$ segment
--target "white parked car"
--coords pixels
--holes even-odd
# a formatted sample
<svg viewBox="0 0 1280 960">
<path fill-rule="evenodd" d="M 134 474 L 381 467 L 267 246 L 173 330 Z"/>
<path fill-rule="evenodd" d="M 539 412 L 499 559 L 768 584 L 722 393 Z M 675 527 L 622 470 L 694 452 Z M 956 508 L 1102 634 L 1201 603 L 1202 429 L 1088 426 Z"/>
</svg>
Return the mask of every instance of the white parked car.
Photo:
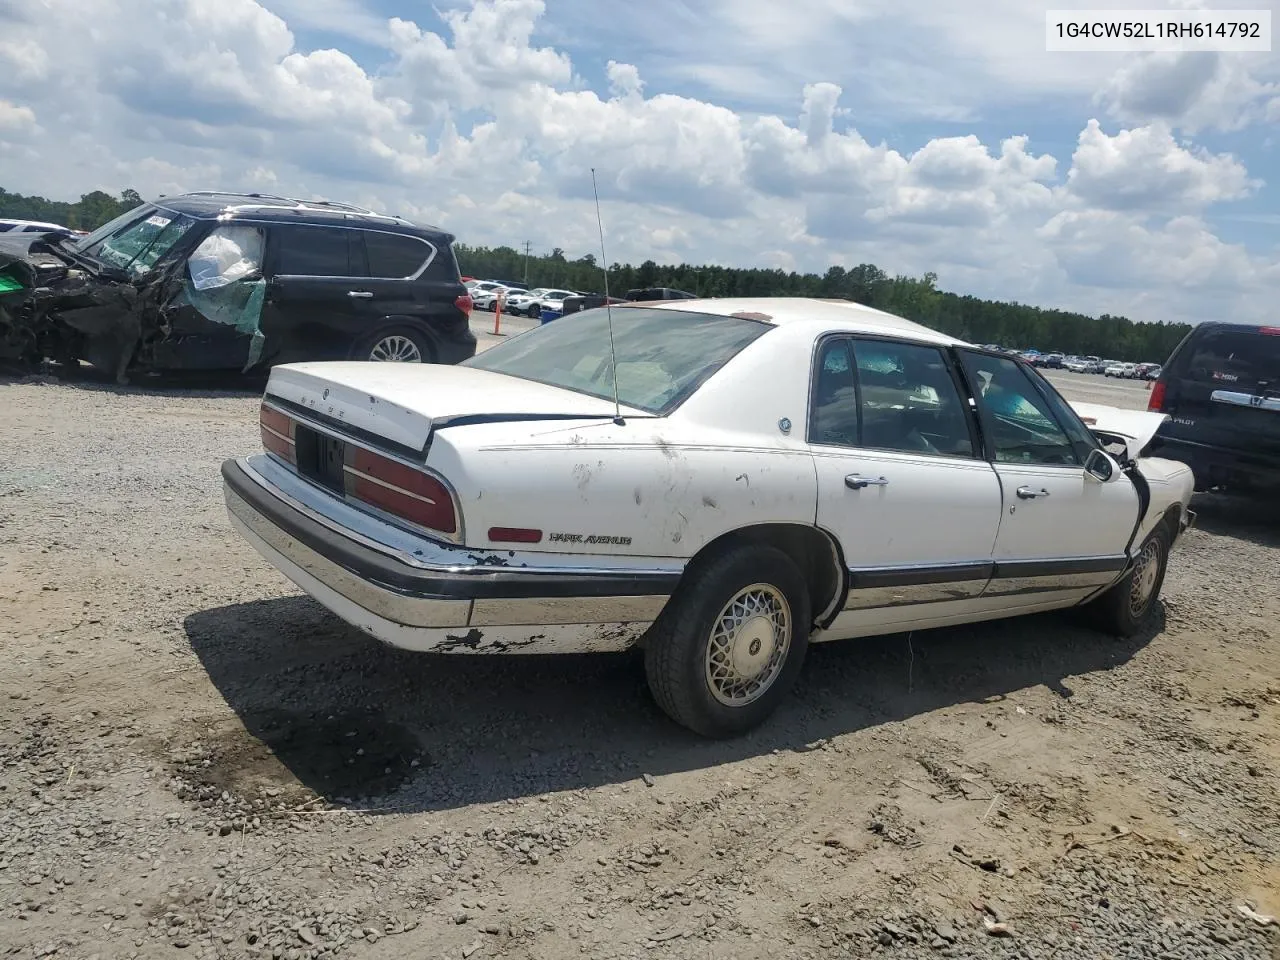
<svg viewBox="0 0 1280 960">
<path fill-rule="evenodd" d="M 502 284 L 491 281 L 473 281 L 467 284 L 472 297 L 473 309 L 482 309 L 493 310 L 493 303 L 498 295 L 506 293 L 507 288 Z"/>
<path fill-rule="evenodd" d="M 255 548 L 297 585 L 351 624 L 388 643 L 413 650 L 486 653 L 616 651 L 642 644 L 650 686 L 660 707 L 682 724 L 711 737 L 738 734 L 763 720 L 792 686 L 809 644 L 1087 605 L 1102 628 L 1125 636 L 1144 628 L 1160 590 L 1170 548 L 1190 520 L 1191 472 L 1180 463 L 1140 456 L 1164 415 L 1092 406 L 1078 413 L 1028 365 L 857 304 L 799 299 L 720 299 L 616 306 L 576 313 L 506 341 L 455 367 L 340 362 L 281 365 L 272 370 L 260 410 L 264 453 L 227 461 L 222 469 L 231 522 Z"/>
<path fill-rule="evenodd" d="M 1136 368 L 1136 364 L 1120 362 L 1112 364 L 1106 367 L 1104 371 L 1105 376 L 1110 377 L 1128 378 L 1133 376 Z"/>
<path fill-rule="evenodd" d="M 562 308 L 564 298 L 576 295 L 571 291 L 549 288 L 541 288 L 536 290 L 510 295 L 503 307 L 514 314 L 525 314 L 532 317 L 539 316 L 544 303 L 558 310 Z"/>
<path fill-rule="evenodd" d="M 10 219 L 0 219 L 0 234 L 63 232 L 72 233 L 78 233 L 81 231 L 73 231 L 68 227 L 48 222 Z"/>
</svg>

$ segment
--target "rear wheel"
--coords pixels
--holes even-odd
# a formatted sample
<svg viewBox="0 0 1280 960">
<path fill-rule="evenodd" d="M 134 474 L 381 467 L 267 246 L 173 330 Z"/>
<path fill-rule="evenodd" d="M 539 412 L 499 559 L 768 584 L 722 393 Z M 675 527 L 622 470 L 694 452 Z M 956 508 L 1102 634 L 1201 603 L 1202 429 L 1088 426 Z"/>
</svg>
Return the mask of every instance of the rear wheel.
<svg viewBox="0 0 1280 960">
<path fill-rule="evenodd" d="M 738 735 L 758 725 L 775 710 L 794 683 L 806 654 L 810 623 L 810 599 L 806 582 L 792 560 L 783 552 L 767 545 L 734 547 L 691 573 L 652 629 L 644 647 L 647 679 L 656 702 L 672 719 L 702 735 L 719 738 Z"/>
<path fill-rule="evenodd" d="M 434 361 L 434 352 L 429 342 L 420 332 L 407 328 L 395 328 L 373 335 L 358 353 L 359 358 L 371 361 L 392 362 L 428 363 Z"/>
<path fill-rule="evenodd" d="M 1162 522 L 1146 539 L 1136 555 L 1132 567 L 1125 577 L 1085 608 L 1097 627 L 1121 637 L 1130 637 L 1140 632 L 1148 623 L 1155 608 L 1165 575 L 1172 538 L 1166 525 Z"/>
</svg>

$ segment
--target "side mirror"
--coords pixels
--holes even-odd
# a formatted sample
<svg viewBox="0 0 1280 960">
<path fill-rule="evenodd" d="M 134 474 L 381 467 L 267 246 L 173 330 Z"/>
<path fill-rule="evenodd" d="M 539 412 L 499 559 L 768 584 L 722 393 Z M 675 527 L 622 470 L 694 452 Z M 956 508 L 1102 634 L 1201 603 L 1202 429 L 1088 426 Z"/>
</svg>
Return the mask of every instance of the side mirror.
<svg viewBox="0 0 1280 960">
<path fill-rule="evenodd" d="M 1102 483 L 1109 482 L 1115 474 L 1116 468 L 1116 463 L 1107 452 L 1095 448 L 1087 457 L 1084 466 L 1086 473 Z"/>
</svg>

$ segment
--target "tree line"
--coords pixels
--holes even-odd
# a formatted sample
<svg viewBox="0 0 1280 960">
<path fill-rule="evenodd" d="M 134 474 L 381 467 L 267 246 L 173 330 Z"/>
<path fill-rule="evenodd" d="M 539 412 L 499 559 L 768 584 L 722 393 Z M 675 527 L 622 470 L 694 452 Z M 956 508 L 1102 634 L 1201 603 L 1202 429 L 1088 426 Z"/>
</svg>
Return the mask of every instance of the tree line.
<svg viewBox="0 0 1280 960">
<path fill-rule="evenodd" d="M 30 220 L 53 223 L 74 229 L 91 231 L 142 203 L 142 197 L 134 190 L 126 188 L 118 198 L 99 190 L 84 194 L 76 202 L 54 201 L 38 196 L 26 196 L 0 189 L 0 218 Z"/>
<path fill-rule="evenodd" d="M 937 289 L 937 274 L 927 273 L 922 277 L 892 276 L 870 263 L 850 268 L 831 266 L 823 275 L 756 268 L 736 268 L 713 265 L 661 265 L 649 259 L 638 266 L 614 263 L 608 270 L 609 291 L 614 297 L 634 288 L 670 287 L 705 297 L 797 296 L 844 299 L 894 313 L 969 342 L 1025 349 L 1033 348 L 1133 362 L 1163 362 L 1191 328 L 1186 324 L 1144 323 L 1109 314 L 1097 316 L 978 298 Z M 559 247 L 545 255 L 528 257 L 511 247 L 485 247 L 456 244 L 455 249 L 463 275 L 603 294 L 604 276 L 593 254 L 570 260 Z"/>
<path fill-rule="evenodd" d="M 891 312 L 970 342 L 1098 356 L 1117 360 L 1162 362 L 1191 327 L 1185 324 L 1140 323 L 1115 315 L 1092 316 L 1010 302 L 993 301 L 936 289 L 936 274 L 927 273 L 922 277 L 892 276 L 870 263 L 848 269 L 837 265 L 820 274 L 712 265 L 660 264 L 648 259 L 638 266 L 614 263 L 608 270 L 609 289 L 615 296 L 634 288 L 671 287 L 706 297 L 799 296 L 844 299 Z M 570 260 L 559 247 L 547 254 L 529 257 L 509 246 L 489 247 L 456 244 L 455 251 L 464 275 L 603 294 L 605 278 L 593 254 Z M 8 192 L 0 187 L 0 217 L 46 221 L 84 230 L 92 230 L 142 202 L 137 192 L 128 188 L 118 198 L 102 191 L 89 192 L 73 203 Z"/>
</svg>

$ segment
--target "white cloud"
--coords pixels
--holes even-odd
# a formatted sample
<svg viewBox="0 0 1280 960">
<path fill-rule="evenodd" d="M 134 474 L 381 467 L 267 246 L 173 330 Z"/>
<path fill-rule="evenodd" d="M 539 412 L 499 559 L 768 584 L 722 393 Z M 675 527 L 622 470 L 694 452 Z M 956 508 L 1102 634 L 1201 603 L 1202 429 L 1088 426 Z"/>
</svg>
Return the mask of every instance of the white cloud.
<svg viewBox="0 0 1280 960">
<path fill-rule="evenodd" d="M 1197 210 L 1218 202 L 1242 199 L 1259 187 L 1261 182 L 1250 179 L 1244 166 L 1230 155 L 1185 148 L 1176 142 L 1168 128 L 1161 124 L 1120 131 L 1114 136 L 1108 136 L 1096 120 L 1091 120 L 1080 135 L 1067 181 L 1072 194 L 1091 206 L 1122 210 L 1177 212 Z"/>
<path fill-rule="evenodd" d="M 1192 134 L 1205 129 L 1238 130 L 1265 118 L 1280 100 L 1280 84 L 1258 80 L 1249 68 L 1267 69 L 1267 57 L 1215 52 L 1169 52 L 1140 55 L 1117 71 L 1102 88 L 1095 99 L 1106 106 L 1111 116 L 1127 123 L 1161 122 Z"/>
<path fill-rule="evenodd" d="M 35 112 L 27 106 L 17 105 L 6 100 L 0 100 L 0 129 L 34 126 L 35 122 Z"/>
<path fill-rule="evenodd" d="M 592 11 L 603 32 L 663 23 L 676 52 L 686 41 L 709 53 L 698 62 L 711 73 L 742 64 L 778 66 L 770 94 L 787 98 L 778 109 L 748 109 L 670 89 L 670 60 L 644 61 L 635 45 L 575 58 L 547 39 L 543 0 L 470 0 L 441 12 L 439 32 L 403 16 L 380 22 L 354 0 L 328 0 L 306 10 L 295 0 L 152 0 L 152 17 L 131 18 L 132 0 L 44 0 L 41 16 L 16 16 L 0 49 L 0 185 L 59 196 L 135 185 L 145 195 L 214 187 L 336 197 L 438 223 L 471 243 L 522 243 L 599 256 L 589 170 L 597 169 L 611 259 L 716 262 L 821 270 L 834 263 L 874 262 L 893 272 L 939 271 L 941 285 L 992 296 L 1156 319 L 1198 319 L 1229 301 L 1236 315 L 1253 315 L 1277 298 L 1280 280 L 1267 258 L 1216 236 L 1205 218 L 1219 206 L 1259 195 L 1241 159 L 1178 141 L 1226 67 L 1203 79 L 1184 65 L 1141 61 L 1112 83 L 1108 109 L 1131 120 L 1107 133 L 1096 121 L 1084 126 L 1069 162 L 1033 145 L 1015 124 L 984 122 L 985 136 L 945 126 L 932 138 L 869 139 L 862 105 L 918 104 L 913 116 L 967 117 L 1019 96 L 1015 77 L 1024 70 L 1026 91 L 1065 90 L 1082 110 L 1115 63 L 1047 58 L 1021 43 L 1043 44 L 1043 11 L 1016 0 L 994 0 L 988 32 L 960 29 L 973 15 L 936 0 L 908 9 L 890 0 L 798 0 L 785 8 L 755 0 L 695 7 L 664 0 L 640 14 L 627 5 Z M 355 36 L 386 54 L 376 68 L 339 49 L 301 49 L 293 27 Z M 1255 78 L 1248 111 L 1280 110 Z M 827 70 L 839 43 L 857 70 Z M 805 56 L 769 61 L 779 45 L 805 50 Z M 915 49 L 903 41 L 909 24 L 921 26 Z"/>
</svg>

